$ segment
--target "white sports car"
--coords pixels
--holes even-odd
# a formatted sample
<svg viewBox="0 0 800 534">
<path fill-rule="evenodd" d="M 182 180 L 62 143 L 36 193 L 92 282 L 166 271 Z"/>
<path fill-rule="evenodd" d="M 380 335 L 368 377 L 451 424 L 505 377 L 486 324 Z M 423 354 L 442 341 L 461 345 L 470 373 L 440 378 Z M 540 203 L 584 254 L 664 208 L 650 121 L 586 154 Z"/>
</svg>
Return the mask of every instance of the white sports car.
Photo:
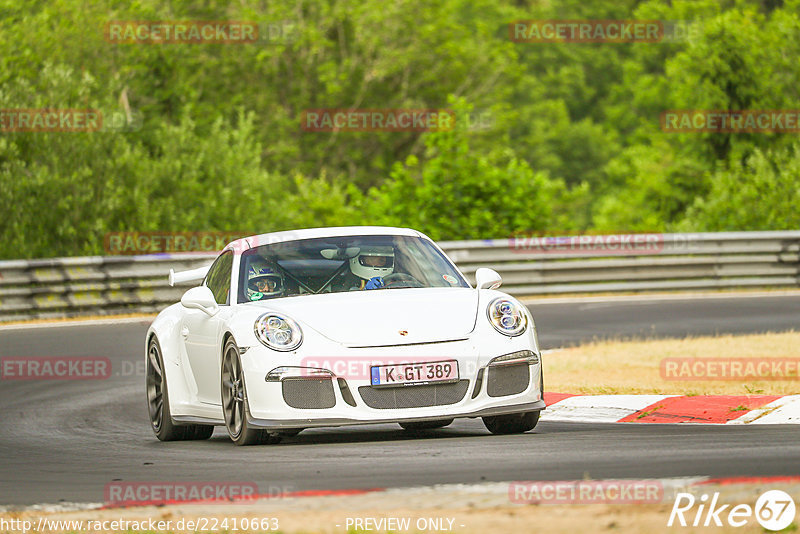
<svg viewBox="0 0 800 534">
<path fill-rule="evenodd" d="M 415 230 L 379 227 L 346 227 L 299 230 L 243 238 L 227 245 L 210 267 L 170 274 L 170 283 L 203 280 L 201 285 L 188 290 L 179 302 L 161 311 L 148 330 L 146 338 L 146 388 L 151 425 L 159 440 L 207 439 L 216 425 L 225 425 L 232 440 L 239 445 L 273 442 L 311 427 L 396 422 L 409 431 L 444 427 L 457 418 L 480 417 L 491 433 L 517 433 L 533 430 L 544 407 L 541 357 L 533 319 L 527 309 L 510 296 L 496 290 L 502 279 L 493 269 L 477 269 L 475 290 L 434 241 Z"/>
</svg>

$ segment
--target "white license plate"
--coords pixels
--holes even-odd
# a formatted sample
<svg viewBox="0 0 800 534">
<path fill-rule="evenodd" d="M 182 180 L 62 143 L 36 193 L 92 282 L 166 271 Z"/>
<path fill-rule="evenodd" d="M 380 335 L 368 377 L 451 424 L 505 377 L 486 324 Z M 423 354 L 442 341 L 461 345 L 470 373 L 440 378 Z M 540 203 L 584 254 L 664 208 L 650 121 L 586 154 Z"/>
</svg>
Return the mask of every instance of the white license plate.
<svg viewBox="0 0 800 534">
<path fill-rule="evenodd" d="M 459 380 L 458 364 L 457 360 L 444 360 L 435 362 L 413 363 L 376 366 L 371 367 L 371 386 L 409 385 L 436 382 L 450 382 Z"/>
</svg>

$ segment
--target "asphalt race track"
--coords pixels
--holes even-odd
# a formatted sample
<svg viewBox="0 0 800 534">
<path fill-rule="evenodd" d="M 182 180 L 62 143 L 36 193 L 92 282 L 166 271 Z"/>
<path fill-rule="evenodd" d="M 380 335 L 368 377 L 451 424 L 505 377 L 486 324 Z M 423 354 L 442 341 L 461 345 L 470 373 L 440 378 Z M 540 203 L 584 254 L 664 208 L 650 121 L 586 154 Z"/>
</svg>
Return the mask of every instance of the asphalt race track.
<svg viewBox="0 0 800 534">
<path fill-rule="evenodd" d="M 800 475 L 800 430 L 795 426 L 734 426 L 542 423 L 530 434 L 492 437 L 479 420 L 461 420 L 446 428 L 411 437 L 394 424 L 306 431 L 277 445 L 236 448 L 219 427 L 210 441 L 159 443 L 148 426 L 143 390 L 143 337 L 148 321 L 108 325 L 50 326 L 0 329 L 0 356 L 106 356 L 112 360 L 113 376 L 107 380 L 73 381 L 1 381 L 0 504 L 25 504 L 69 502 L 103 502 L 105 484 L 114 481 L 197 481 L 256 482 L 263 493 L 279 490 L 367 488 L 517 480 L 699 476 Z M 549 348 L 598 337 L 639 337 L 780 331 L 796 328 L 800 317 L 800 296 L 759 297 L 565 304 L 532 303 L 543 347 Z"/>
<path fill-rule="evenodd" d="M 688 299 L 664 298 L 652 298 L 611 299 L 601 302 L 588 301 L 557 304 L 542 300 L 540 304 L 535 301 L 529 305 L 537 325 L 540 342 L 543 348 L 560 347 L 596 339 L 621 338 L 625 339 L 679 337 L 722 334 L 747 334 L 764 332 L 800 330 L 800 294 L 777 296 L 706 296 Z"/>
</svg>

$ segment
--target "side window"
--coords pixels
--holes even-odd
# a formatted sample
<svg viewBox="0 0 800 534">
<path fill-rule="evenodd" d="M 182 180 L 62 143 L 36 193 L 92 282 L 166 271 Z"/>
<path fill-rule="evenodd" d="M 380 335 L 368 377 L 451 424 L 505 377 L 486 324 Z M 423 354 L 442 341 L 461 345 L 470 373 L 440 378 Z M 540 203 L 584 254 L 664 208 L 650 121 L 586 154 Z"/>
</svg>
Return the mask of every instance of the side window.
<svg viewBox="0 0 800 534">
<path fill-rule="evenodd" d="M 204 283 L 212 292 L 218 304 L 224 305 L 229 303 L 233 257 L 232 251 L 225 251 L 215 262 L 209 270 Z"/>
</svg>

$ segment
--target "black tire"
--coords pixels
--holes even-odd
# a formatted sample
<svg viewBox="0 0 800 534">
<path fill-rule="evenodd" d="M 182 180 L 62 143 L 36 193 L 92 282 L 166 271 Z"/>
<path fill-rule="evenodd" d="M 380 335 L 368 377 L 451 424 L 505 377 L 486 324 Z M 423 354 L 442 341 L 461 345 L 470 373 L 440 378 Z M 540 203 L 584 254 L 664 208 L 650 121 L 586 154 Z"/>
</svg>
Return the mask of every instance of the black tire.
<svg viewBox="0 0 800 534">
<path fill-rule="evenodd" d="M 445 427 L 451 424 L 454 419 L 443 419 L 445 420 L 440 420 L 416 422 L 410 422 L 398 423 L 404 430 L 411 431 L 430 430 Z"/>
<path fill-rule="evenodd" d="M 253 428 L 248 425 L 247 416 L 248 411 L 246 389 L 238 348 L 232 338 L 226 342 L 223 352 L 221 378 L 221 398 L 225 423 L 229 436 L 234 443 L 241 446 L 269 443 L 276 443 L 281 440 L 279 436 L 271 436 L 267 430 L 263 429 Z"/>
<path fill-rule="evenodd" d="M 523 433 L 532 430 L 537 425 L 539 418 L 539 410 L 532 412 L 486 417 L 482 418 L 485 426 L 492 434 L 508 434 Z"/>
<path fill-rule="evenodd" d="M 149 343 L 146 366 L 146 394 L 148 406 L 148 413 L 152 429 L 159 440 L 164 441 L 191 440 L 199 440 L 208 439 L 213 433 L 214 425 L 176 425 L 171 417 L 166 377 L 163 372 L 164 366 L 160 345 L 154 336 Z"/>
</svg>

